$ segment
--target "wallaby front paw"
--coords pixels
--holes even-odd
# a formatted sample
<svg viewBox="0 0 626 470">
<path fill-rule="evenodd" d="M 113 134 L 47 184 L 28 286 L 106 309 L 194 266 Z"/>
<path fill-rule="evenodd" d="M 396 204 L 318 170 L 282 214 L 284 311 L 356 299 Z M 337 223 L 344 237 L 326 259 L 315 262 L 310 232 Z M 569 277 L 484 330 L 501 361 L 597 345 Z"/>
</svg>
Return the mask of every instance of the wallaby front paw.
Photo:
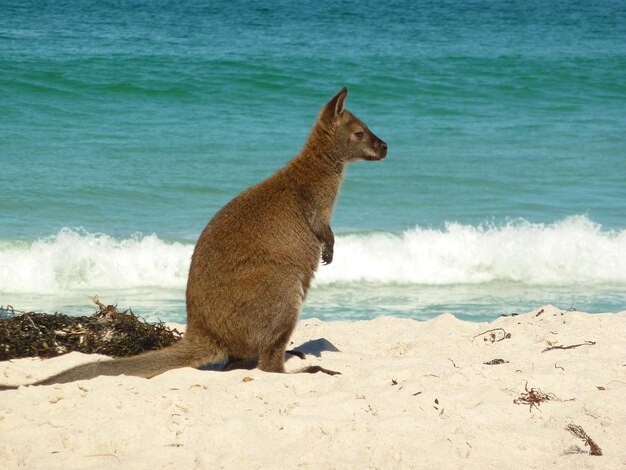
<svg viewBox="0 0 626 470">
<path fill-rule="evenodd" d="M 324 248 L 322 251 L 322 264 L 327 265 L 331 263 L 333 259 L 333 249 L 331 248 Z"/>
</svg>

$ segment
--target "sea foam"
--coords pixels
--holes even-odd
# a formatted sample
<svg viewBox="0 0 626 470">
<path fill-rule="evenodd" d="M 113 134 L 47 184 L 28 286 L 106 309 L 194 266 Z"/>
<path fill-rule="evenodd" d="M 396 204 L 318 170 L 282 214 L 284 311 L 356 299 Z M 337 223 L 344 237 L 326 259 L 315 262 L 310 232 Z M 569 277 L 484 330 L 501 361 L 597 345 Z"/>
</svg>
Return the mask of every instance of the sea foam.
<svg viewBox="0 0 626 470">
<path fill-rule="evenodd" d="M 399 234 L 383 232 L 337 236 L 334 262 L 328 266 L 320 266 L 315 284 L 352 283 L 448 285 L 499 282 L 516 282 L 524 284 L 561 286 L 587 284 L 626 285 L 626 230 L 607 230 L 589 220 L 586 216 L 575 216 L 550 224 L 540 224 L 518 221 L 499 226 L 493 225 L 474 226 L 448 222 L 443 229 L 416 227 Z M 32 242 L 0 241 L 0 293 L 64 294 L 70 291 L 88 290 L 96 294 L 100 290 L 153 287 L 167 289 L 184 289 L 193 247 L 191 243 L 168 242 L 155 235 L 137 235 L 124 239 L 67 228 L 55 235 Z"/>
<path fill-rule="evenodd" d="M 443 230 L 416 227 L 399 235 L 380 233 L 339 237 L 336 243 L 334 263 L 319 271 L 318 282 L 322 283 L 363 281 L 381 283 L 442 285 L 449 284 L 476 284 L 502 281 L 536 285 L 569 285 L 592 283 L 626 284 L 626 230 L 604 230 L 585 216 L 573 216 L 551 224 L 537 224 L 522 220 L 499 226 L 493 225 L 473 226 L 447 222 Z"/>
<path fill-rule="evenodd" d="M 117 239 L 105 234 L 94 234 L 75 229 L 64 228 L 57 234 L 31 243 L 0 242 L 0 292 L 19 293 L 62 294 L 75 290 L 89 289 L 96 293 L 101 289 L 122 289 L 148 287 L 184 288 L 186 281 L 193 244 L 167 243 L 154 235 L 135 235 L 127 239 Z"/>
</svg>

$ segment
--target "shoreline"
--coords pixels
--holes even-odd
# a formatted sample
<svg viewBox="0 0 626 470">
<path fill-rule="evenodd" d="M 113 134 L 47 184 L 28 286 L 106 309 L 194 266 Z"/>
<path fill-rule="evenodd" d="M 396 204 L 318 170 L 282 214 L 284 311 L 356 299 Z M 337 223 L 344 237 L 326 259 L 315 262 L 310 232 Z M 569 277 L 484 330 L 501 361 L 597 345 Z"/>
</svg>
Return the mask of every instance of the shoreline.
<svg viewBox="0 0 626 470">
<path fill-rule="evenodd" d="M 315 319 L 300 320 L 289 346 L 307 354 L 305 360 L 290 356 L 285 366 L 291 371 L 312 363 L 343 373 L 333 377 L 322 374 L 268 374 L 255 369 L 218 372 L 186 368 L 174 370 L 149 380 L 132 377 L 99 377 L 93 380 L 43 387 L 25 387 L 0 393 L 0 458 L 8 467 L 49 468 L 168 468 L 175 465 L 182 468 L 315 468 L 483 468 L 497 465 L 506 468 L 616 468 L 626 465 L 626 342 L 626 311 L 612 314 L 568 312 L 546 305 L 528 313 L 496 319 L 488 323 L 465 322 L 448 313 L 426 321 L 387 317 L 355 322 L 325 322 Z M 95 358 L 75 352 L 52 360 L 22 359 L 0 363 L 1 383 L 27 383 Z M 603 456 L 588 455 L 590 446 L 564 428 L 571 424 L 579 425 L 601 449 Z"/>
</svg>

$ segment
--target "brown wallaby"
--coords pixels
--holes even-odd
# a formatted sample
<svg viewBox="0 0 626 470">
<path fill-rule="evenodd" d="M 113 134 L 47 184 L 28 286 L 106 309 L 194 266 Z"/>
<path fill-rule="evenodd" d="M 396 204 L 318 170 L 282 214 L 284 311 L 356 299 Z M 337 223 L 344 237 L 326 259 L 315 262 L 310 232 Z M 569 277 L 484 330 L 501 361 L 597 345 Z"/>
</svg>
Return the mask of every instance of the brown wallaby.
<svg viewBox="0 0 626 470">
<path fill-rule="evenodd" d="M 67 370 L 33 385 L 44 385 L 88 379 L 101 375 L 132 375 L 150 378 L 171 369 L 189 366 L 195 367 L 232 358 L 243 360 L 258 360 L 258 368 L 268 372 L 284 373 L 284 358 L 287 345 L 321 256 L 322 262 L 327 265 L 333 261 L 334 236 L 330 226 L 330 219 L 347 164 L 359 160 L 381 160 L 387 155 L 387 145 L 370 131 L 365 124 L 343 107 L 348 91 L 344 87 L 322 110 L 301 152 L 284 167 L 264 181 L 244 191 L 215 214 L 199 237 L 191 261 L 186 294 L 187 308 L 187 330 L 182 340 L 170 347 L 132 357 L 90 363 Z M 298 372 L 329 371 L 316 367 L 308 367 Z"/>
</svg>

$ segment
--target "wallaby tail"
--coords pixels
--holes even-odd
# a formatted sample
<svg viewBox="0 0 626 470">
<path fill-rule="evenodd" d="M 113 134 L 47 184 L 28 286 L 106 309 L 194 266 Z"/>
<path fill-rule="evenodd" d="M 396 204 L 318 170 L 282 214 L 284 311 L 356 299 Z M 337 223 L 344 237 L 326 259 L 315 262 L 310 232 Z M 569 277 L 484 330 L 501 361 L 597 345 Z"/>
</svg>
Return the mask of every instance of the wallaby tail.
<svg viewBox="0 0 626 470">
<path fill-rule="evenodd" d="M 77 366 L 45 379 L 36 382 L 30 385 L 47 385 L 65 383 L 80 380 L 86 380 L 103 375 L 111 376 L 128 375 L 150 378 L 172 369 L 184 367 L 198 367 L 205 364 L 218 362 L 226 357 L 225 353 L 220 350 L 215 344 L 207 339 L 185 337 L 177 343 L 164 349 L 143 353 L 136 356 L 93 362 Z M 0 390 L 16 389 L 15 386 L 0 385 Z"/>
</svg>

